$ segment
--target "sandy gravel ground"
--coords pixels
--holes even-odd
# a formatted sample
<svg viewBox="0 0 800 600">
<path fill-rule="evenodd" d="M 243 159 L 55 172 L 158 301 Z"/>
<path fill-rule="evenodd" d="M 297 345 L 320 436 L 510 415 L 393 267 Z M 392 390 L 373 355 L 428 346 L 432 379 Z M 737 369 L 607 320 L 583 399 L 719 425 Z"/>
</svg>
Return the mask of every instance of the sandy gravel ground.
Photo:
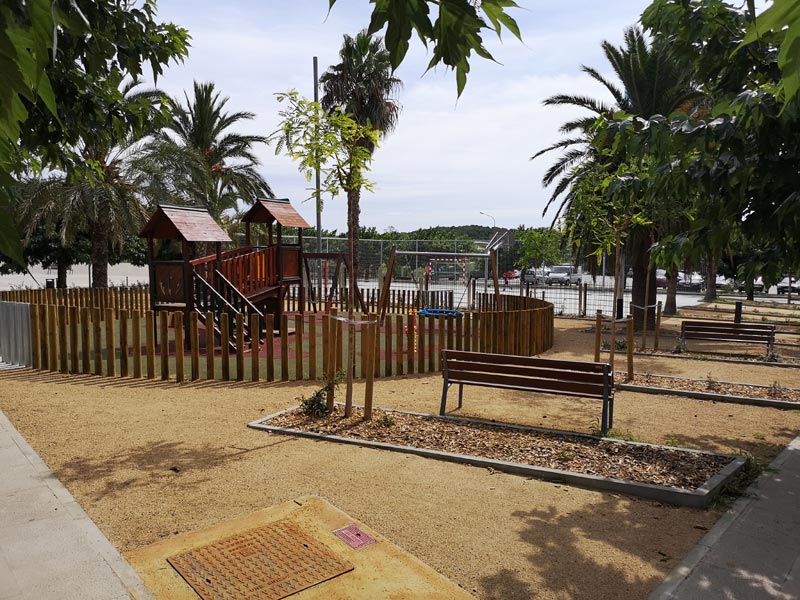
<svg viewBox="0 0 800 600">
<path fill-rule="evenodd" d="M 0 371 L 0 406 L 109 538 L 123 552 L 178 533 L 200 528 L 305 494 L 317 494 L 370 525 L 482 599 L 644 599 L 717 519 L 717 513 L 672 507 L 618 495 L 600 493 L 411 456 L 268 434 L 245 428 L 247 422 L 295 404 L 296 397 L 314 388 L 297 384 L 165 384 L 20 371 Z M 775 455 L 800 429 L 800 412 L 720 404 L 677 398 L 618 393 L 615 428 L 641 440 L 675 443 L 689 447 L 751 453 L 765 460 Z M 465 392 L 464 414 L 588 432 L 600 411 L 598 403 L 567 399 L 539 400 L 534 396 L 473 389 Z M 784 386 L 800 387 L 800 370 L 701 364 L 680 360 L 650 358 L 653 372 L 704 377 L 712 367 L 718 379 L 759 382 L 778 378 Z M 441 377 L 409 377 L 376 382 L 376 405 L 436 413 L 441 392 Z M 593 336 L 582 332 L 587 322 L 559 321 L 554 356 L 587 358 Z"/>
</svg>

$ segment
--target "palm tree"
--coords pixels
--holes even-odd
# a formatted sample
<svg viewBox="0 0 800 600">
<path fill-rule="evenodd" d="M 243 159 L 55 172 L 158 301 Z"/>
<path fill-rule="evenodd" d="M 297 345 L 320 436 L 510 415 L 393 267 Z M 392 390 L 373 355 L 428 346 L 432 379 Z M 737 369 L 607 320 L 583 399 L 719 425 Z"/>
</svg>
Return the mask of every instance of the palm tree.
<svg viewBox="0 0 800 600">
<path fill-rule="evenodd" d="M 601 160 L 594 148 L 592 126 L 601 115 L 609 116 L 616 112 L 647 118 L 657 115 L 668 115 L 681 108 L 685 110 L 700 95 L 692 85 L 689 69 L 684 69 L 665 43 L 648 44 L 641 30 L 637 26 L 625 29 L 623 46 L 617 47 L 604 40 L 602 47 L 605 56 L 622 85 L 618 86 L 593 68 L 583 66 L 582 70 L 603 86 L 613 99 L 613 105 L 587 96 L 559 94 L 544 100 L 545 105 L 569 105 L 587 109 L 591 114 L 566 122 L 560 129 L 565 138 L 536 153 L 532 159 L 555 150 L 564 150 L 562 154 L 545 173 L 542 182 L 545 187 L 555 186 L 544 212 L 561 197 L 561 202 L 555 216 L 556 220 L 572 203 L 571 190 L 580 176 L 588 170 L 576 168 L 591 162 L 602 169 Z M 632 294 L 634 304 L 641 306 L 650 304 L 655 294 L 655 275 L 651 272 L 650 299 L 646 297 L 651 232 L 639 229 L 630 238 L 634 277 Z"/>
<path fill-rule="evenodd" d="M 360 31 L 354 38 L 346 34 L 339 55 L 341 62 L 330 67 L 320 78 L 323 90 L 321 105 L 327 112 L 338 108 L 353 118 L 357 124 L 375 129 L 383 136 L 394 130 L 399 116 L 400 104 L 392 97 L 403 83 L 393 75 L 389 53 L 385 48 L 382 39 L 369 36 L 365 31 Z M 348 202 L 348 235 L 352 252 L 352 272 L 358 276 L 358 245 L 361 189 L 356 188 L 347 190 Z M 375 149 L 374 143 L 365 137 L 362 145 L 372 153 Z"/>
<path fill-rule="evenodd" d="M 157 90 L 137 90 L 139 80 L 130 80 L 121 87 L 125 104 L 132 107 L 147 105 L 149 118 L 143 119 L 144 126 L 126 134 L 123 140 L 116 138 L 113 132 L 103 131 L 94 132 L 92 139 L 83 140 L 75 150 L 84 160 L 84 165 L 69 176 L 63 173 L 54 173 L 44 177 L 30 177 L 21 180 L 19 186 L 19 212 L 27 237 L 45 224 L 56 225 L 63 245 L 71 244 L 80 234 L 87 234 L 91 240 L 92 287 L 107 287 L 109 257 L 113 246 L 121 249 L 127 235 L 136 235 L 146 219 L 147 211 L 144 203 L 146 198 L 147 174 L 139 168 L 145 140 L 158 126 L 161 106 L 166 97 Z"/>
<path fill-rule="evenodd" d="M 221 96 L 212 83 L 199 83 L 195 81 L 193 98 L 184 93 L 185 105 L 178 99 L 172 99 L 174 115 L 165 132 L 159 137 L 159 148 L 152 150 L 159 153 L 162 160 L 173 160 L 178 157 L 191 181 L 190 187 L 182 192 L 187 203 L 204 206 L 216 219 L 220 219 L 224 211 L 237 209 L 239 199 L 250 205 L 259 197 L 274 197 L 271 188 L 256 168 L 261 164 L 253 149 L 256 144 L 267 142 L 264 136 L 235 133 L 230 131 L 231 127 L 240 122 L 253 119 L 255 114 L 243 111 L 231 113 L 223 111 L 230 98 Z"/>
</svg>

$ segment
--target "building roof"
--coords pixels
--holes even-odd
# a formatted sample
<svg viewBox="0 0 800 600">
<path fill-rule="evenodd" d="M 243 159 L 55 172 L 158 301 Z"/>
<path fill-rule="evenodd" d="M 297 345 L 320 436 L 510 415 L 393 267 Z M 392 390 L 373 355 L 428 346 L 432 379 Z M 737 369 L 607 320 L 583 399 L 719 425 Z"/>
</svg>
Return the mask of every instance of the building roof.
<svg viewBox="0 0 800 600">
<path fill-rule="evenodd" d="M 267 223 L 278 222 L 281 226 L 290 227 L 309 228 L 310 226 L 300 214 L 295 209 L 290 203 L 289 199 L 259 199 L 254 204 L 242 218 L 243 222 L 258 223 Z"/>
<path fill-rule="evenodd" d="M 158 239 L 180 239 L 189 242 L 231 242 L 232 240 L 205 209 L 192 207 L 161 205 L 151 217 L 140 233 L 138 237 Z"/>
</svg>

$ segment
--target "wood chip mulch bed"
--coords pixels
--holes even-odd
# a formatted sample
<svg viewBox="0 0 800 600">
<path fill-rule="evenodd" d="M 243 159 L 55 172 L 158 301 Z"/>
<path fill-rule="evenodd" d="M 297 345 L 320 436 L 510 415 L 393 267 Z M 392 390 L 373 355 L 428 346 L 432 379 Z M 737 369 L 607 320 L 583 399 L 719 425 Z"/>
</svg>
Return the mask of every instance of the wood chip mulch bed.
<svg viewBox="0 0 800 600">
<path fill-rule="evenodd" d="M 261 422 L 262 425 L 419 448 L 449 452 L 591 475 L 692 490 L 701 486 L 733 459 L 729 457 L 670 449 L 575 435 L 518 429 L 487 423 L 478 423 L 389 411 L 375 410 L 371 421 L 362 421 L 362 410 L 355 408 L 352 417 L 345 419 L 343 406 L 337 405 L 334 412 L 326 417 L 313 418 L 305 415 L 297 408 Z"/>
<path fill-rule="evenodd" d="M 637 354 L 645 356 L 673 356 L 688 359 L 716 359 L 742 361 L 765 366 L 778 365 L 800 365 L 800 358 L 793 356 L 789 356 L 782 354 L 778 362 L 769 361 L 765 361 L 763 354 L 759 355 L 716 352 L 702 352 L 690 350 L 679 352 L 670 349 L 664 350 L 655 350 L 649 348 L 644 351 L 635 350 Z M 623 355 L 627 351 L 623 350 L 617 350 L 617 355 Z"/>
<path fill-rule="evenodd" d="M 776 382 L 769 387 L 725 382 L 719 382 L 712 378 L 698 379 L 677 378 L 673 377 L 648 374 L 636 374 L 633 384 L 637 385 L 718 394 L 751 398 L 759 398 L 800 403 L 800 389 L 783 387 Z"/>
</svg>

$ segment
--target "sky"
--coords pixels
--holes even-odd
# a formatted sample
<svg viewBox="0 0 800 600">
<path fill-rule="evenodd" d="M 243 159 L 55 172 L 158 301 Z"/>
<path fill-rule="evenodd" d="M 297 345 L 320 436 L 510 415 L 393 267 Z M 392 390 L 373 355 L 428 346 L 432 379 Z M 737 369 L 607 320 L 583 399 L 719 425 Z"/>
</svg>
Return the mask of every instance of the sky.
<svg viewBox="0 0 800 600">
<path fill-rule="evenodd" d="M 555 154 L 529 161 L 532 154 L 562 138 L 557 129 L 563 122 L 583 112 L 577 108 L 542 106 L 542 100 L 556 93 L 583 94 L 606 99 L 603 88 L 579 70 L 584 63 L 612 76 L 600 46 L 604 40 L 621 45 L 624 28 L 637 22 L 647 0 L 528 0 L 517 0 L 522 8 L 509 10 L 521 28 L 523 43 L 506 32 L 501 43 L 493 32 L 485 31 L 484 40 L 496 63 L 473 56 L 467 86 L 461 98 L 457 98 L 454 72 L 443 69 L 424 73 L 430 55 L 416 38 L 396 74 L 404 84 L 398 95 L 402 110 L 396 130 L 382 141 L 374 156 L 370 179 L 377 183 L 374 191 L 361 194 L 361 225 L 407 232 L 422 227 L 477 224 L 504 227 L 551 225 L 553 213 L 542 214 L 550 194 L 540 183 L 544 172 L 556 158 Z M 178 98 L 192 89 L 192 81 L 213 81 L 223 96 L 229 96 L 227 110 L 254 112 L 257 118 L 236 125 L 237 132 L 267 135 L 278 128 L 280 106 L 274 94 L 292 89 L 313 98 L 312 56 L 318 56 L 320 74 L 337 61 L 344 33 L 353 35 L 368 25 L 371 8 L 368 0 L 338 0 L 329 14 L 327 0 L 159 0 L 158 18 L 187 28 L 192 38 L 189 57 L 181 64 L 171 66 L 157 82 L 159 88 Z M 259 146 L 260 170 L 278 197 L 288 197 L 310 224 L 316 223 L 310 185 L 287 156 L 276 156 L 272 147 Z M 322 223 L 324 229 L 346 231 L 346 196 L 325 199 Z"/>
</svg>

